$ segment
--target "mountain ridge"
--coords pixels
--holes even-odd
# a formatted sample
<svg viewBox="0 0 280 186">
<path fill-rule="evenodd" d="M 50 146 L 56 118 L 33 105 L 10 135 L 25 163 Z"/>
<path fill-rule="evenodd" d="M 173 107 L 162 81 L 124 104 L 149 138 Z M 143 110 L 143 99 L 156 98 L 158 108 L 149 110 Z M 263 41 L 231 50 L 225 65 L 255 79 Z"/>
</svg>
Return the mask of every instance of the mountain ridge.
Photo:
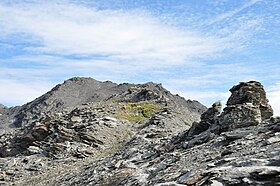
<svg viewBox="0 0 280 186">
<path fill-rule="evenodd" d="M 190 105 L 188 109 L 195 110 L 197 106 L 197 112 L 202 112 L 207 108 L 198 102 L 189 100 L 185 102 L 184 98 L 177 96 L 173 96 L 170 92 L 163 88 L 160 84 L 156 84 L 151 82 L 143 84 L 131 84 L 127 83 L 119 84 L 113 83 L 109 81 L 100 82 L 92 78 L 87 78 L 75 77 L 67 80 L 62 83 L 57 85 L 49 91 L 41 96 L 32 101 L 21 106 L 11 108 L 11 117 L 15 117 L 15 121 L 11 124 L 17 127 L 24 125 L 24 123 L 29 122 L 31 118 L 24 121 L 28 118 L 33 114 L 47 113 L 63 109 L 70 108 L 90 102 L 106 101 L 110 99 L 113 100 L 114 95 L 124 93 L 133 87 L 138 87 L 145 86 L 142 88 L 153 91 L 164 92 L 167 97 L 178 100 L 177 104 L 186 106 Z"/>
<path fill-rule="evenodd" d="M 0 139 L 0 185 L 95 185 L 100 186 L 109 185 L 150 185 L 165 186 L 198 185 L 217 186 L 226 185 L 274 185 L 280 184 L 279 146 L 280 142 L 280 118 L 272 117 L 273 111 L 266 97 L 264 87 L 257 81 L 242 82 L 230 89 L 231 93 L 227 106 L 222 110 L 220 102 L 216 102 L 208 109 L 197 101 L 186 100 L 178 95 L 173 95 L 160 84 L 150 82 L 143 84 L 118 84 L 107 81 L 100 82 L 91 78 L 79 78 L 75 77 L 65 81 L 32 102 L 27 103 L 22 107 L 16 107 L 11 109 L 4 107 L 0 110 L 0 121 L 5 124 L 16 118 L 18 125 L 7 130 L 1 130 Z"/>
</svg>

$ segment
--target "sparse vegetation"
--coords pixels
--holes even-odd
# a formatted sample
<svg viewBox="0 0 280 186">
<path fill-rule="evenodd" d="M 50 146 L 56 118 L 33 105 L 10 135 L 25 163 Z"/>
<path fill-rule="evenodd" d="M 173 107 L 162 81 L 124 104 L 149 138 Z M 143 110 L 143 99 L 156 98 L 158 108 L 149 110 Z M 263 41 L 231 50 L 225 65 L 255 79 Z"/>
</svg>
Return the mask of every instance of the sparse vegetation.
<svg viewBox="0 0 280 186">
<path fill-rule="evenodd" d="M 139 123 L 151 118 L 154 114 L 155 113 L 163 109 L 163 105 L 156 103 L 152 101 L 142 101 L 140 102 L 127 102 L 123 103 L 124 105 L 118 110 L 117 115 L 119 118 L 126 119 L 132 122 Z"/>
</svg>

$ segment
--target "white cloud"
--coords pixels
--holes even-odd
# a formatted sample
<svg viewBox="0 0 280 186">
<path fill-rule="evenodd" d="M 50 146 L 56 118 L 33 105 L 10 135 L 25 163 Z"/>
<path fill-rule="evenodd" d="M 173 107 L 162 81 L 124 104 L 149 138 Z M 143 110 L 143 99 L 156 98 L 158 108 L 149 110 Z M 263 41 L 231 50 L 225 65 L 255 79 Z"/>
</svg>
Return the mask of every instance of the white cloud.
<svg viewBox="0 0 280 186">
<path fill-rule="evenodd" d="M 169 26 L 162 23 L 160 19 L 152 16 L 143 11 L 133 11 L 97 10 L 93 8 L 69 3 L 43 3 L 39 4 L 20 4 L 10 5 L 0 4 L 0 22 L 2 37 L 8 36 L 11 34 L 24 34 L 30 40 L 34 40 L 42 45 L 41 47 L 25 47 L 28 52 L 46 52 L 54 54 L 73 55 L 103 55 L 114 60 L 125 61 L 135 61 L 147 65 L 165 65 L 182 64 L 195 57 L 206 58 L 222 52 L 228 49 L 234 48 L 233 44 L 234 38 L 231 36 L 221 38 L 203 34 L 193 30 L 187 30 Z"/>
<path fill-rule="evenodd" d="M 271 104 L 274 111 L 274 116 L 280 116 L 280 82 L 277 83 L 268 89 L 267 94 L 268 100 L 269 98 L 269 103 Z"/>
<path fill-rule="evenodd" d="M 0 79 L 1 88 L 0 95 L 0 99 L 2 104 L 6 104 L 7 106 L 16 105 L 21 105 L 34 99 L 42 95 L 42 92 L 46 92 L 53 86 L 44 82 L 34 80 L 29 82 L 18 81 L 14 80 L 6 79 Z"/>
</svg>

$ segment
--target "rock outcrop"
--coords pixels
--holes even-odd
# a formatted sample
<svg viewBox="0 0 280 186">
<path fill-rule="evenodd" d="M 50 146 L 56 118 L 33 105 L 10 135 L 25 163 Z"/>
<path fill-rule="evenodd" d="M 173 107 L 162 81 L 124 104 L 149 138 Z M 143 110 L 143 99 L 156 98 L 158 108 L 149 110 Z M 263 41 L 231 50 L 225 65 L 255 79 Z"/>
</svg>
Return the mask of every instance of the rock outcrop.
<svg viewBox="0 0 280 186">
<path fill-rule="evenodd" d="M 230 91 L 232 94 L 229 99 L 228 98 L 227 105 L 228 107 L 236 105 L 244 105 L 244 104 L 256 106 L 260 111 L 261 115 L 261 120 L 269 119 L 273 114 L 273 111 L 271 107 L 268 103 L 268 99 L 266 98 L 266 94 L 263 87 L 259 82 L 254 81 L 250 81 L 248 82 L 242 82 L 238 85 L 235 86 L 230 89 Z"/>
<path fill-rule="evenodd" d="M 9 131 L 9 119 L 10 121 L 9 114 L 9 108 L 1 104 L 0 105 L 0 136 L 8 131 Z"/>
<path fill-rule="evenodd" d="M 273 111 L 271 107 L 268 103 L 268 99 L 266 98 L 266 94 L 262 85 L 258 82 L 254 81 L 246 82 L 247 83 L 241 82 L 240 84 L 233 87 L 230 90 L 232 94 L 227 102 L 227 106 L 224 110 L 223 114 L 220 118 L 220 123 L 222 131 L 225 131 L 230 129 L 243 127 L 255 125 L 259 124 L 266 119 L 268 119 L 273 115 Z"/>
<path fill-rule="evenodd" d="M 210 108 L 205 112 L 201 115 L 201 121 L 199 122 L 194 122 L 192 126 L 188 132 L 188 137 L 191 137 L 198 134 L 202 133 L 202 132 L 207 130 L 211 126 L 217 124 L 218 117 L 221 113 L 222 105 L 220 101 L 218 101 L 213 104 L 211 108 Z"/>
<path fill-rule="evenodd" d="M 187 137 L 191 138 L 195 135 L 199 134 L 208 129 L 210 129 L 216 133 L 220 133 L 238 128 L 253 126 L 255 126 L 268 119 L 273 115 L 273 111 L 266 98 L 266 94 L 262 85 L 258 82 L 254 81 L 248 82 L 242 82 L 238 85 L 234 86 L 230 89 L 231 93 L 232 93 L 227 102 L 227 106 L 224 108 L 221 114 L 221 103 L 219 102 L 214 103 L 206 112 L 201 115 L 201 121 L 197 123 L 196 121 L 191 128 L 188 132 Z"/>
</svg>

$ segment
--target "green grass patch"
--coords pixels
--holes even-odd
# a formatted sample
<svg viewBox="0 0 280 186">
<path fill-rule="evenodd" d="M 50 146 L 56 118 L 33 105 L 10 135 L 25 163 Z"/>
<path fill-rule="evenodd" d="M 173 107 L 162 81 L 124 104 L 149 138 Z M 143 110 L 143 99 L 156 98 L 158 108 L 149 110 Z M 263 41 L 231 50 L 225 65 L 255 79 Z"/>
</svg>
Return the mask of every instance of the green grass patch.
<svg viewBox="0 0 280 186">
<path fill-rule="evenodd" d="M 158 112 L 164 108 L 163 105 L 156 103 L 152 101 L 143 101 L 139 102 L 123 102 L 124 105 L 118 110 L 117 115 L 119 118 L 126 119 L 132 122 L 139 123 L 151 118 L 156 112 Z"/>
</svg>

